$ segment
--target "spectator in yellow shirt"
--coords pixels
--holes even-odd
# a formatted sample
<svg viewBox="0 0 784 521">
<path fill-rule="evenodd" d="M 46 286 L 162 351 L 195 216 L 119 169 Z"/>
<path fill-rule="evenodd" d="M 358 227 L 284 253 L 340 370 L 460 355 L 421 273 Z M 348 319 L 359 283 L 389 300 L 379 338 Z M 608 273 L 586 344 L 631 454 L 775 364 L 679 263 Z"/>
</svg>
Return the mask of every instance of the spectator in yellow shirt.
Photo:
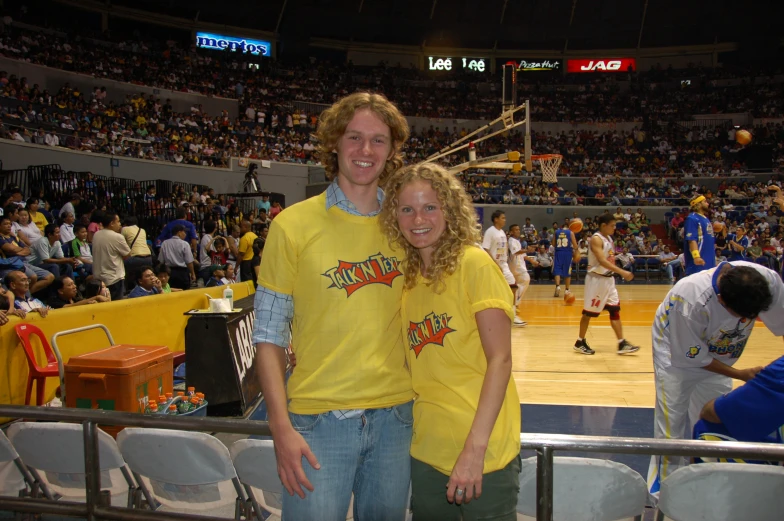
<svg viewBox="0 0 784 521">
<path fill-rule="evenodd" d="M 39 230 L 43 236 L 45 226 L 49 223 L 47 219 L 43 213 L 39 212 L 39 198 L 31 198 L 27 200 L 26 208 L 28 211 L 30 219 L 30 222 L 34 223 Z"/>
<path fill-rule="evenodd" d="M 246 218 L 242 218 L 240 225 L 241 237 L 239 242 L 238 251 L 240 255 L 240 280 L 243 281 L 255 280 L 254 271 L 252 266 L 253 252 L 253 245 L 258 236 L 251 231 L 251 222 Z"/>
<path fill-rule="evenodd" d="M 408 364 L 416 397 L 414 404 L 414 432 L 411 448 L 412 511 L 415 520 L 490 519 L 504 521 L 515 521 L 520 469 L 520 403 L 511 371 L 511 325 L 514 317 L 513 296 L 499 267 L 477 244 L 481 242 L 480 228 L 470 199 L 459 180 L 440 166 L 431 163 L 409 166 L 393 174 L 385 186 L 386 194 L 380 217 L 382 227 L 391 245 L 406 251 L 401 265 L 405 280 L 401 309 L 403 335 L 408 347 Z"/>
</svg>

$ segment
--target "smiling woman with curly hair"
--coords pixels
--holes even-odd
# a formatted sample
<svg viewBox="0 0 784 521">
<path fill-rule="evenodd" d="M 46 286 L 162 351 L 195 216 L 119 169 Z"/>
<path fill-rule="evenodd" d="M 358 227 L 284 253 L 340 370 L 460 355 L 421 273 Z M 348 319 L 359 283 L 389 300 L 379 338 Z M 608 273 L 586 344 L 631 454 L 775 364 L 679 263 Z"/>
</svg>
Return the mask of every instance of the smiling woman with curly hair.
<svg viewBox="0 0 784 521">
<path fill-rule="evenodd" d="M 443 168 L 434 164 L 420 164 L 404 168 L 391 175 L 385 187 L 386 194 L 381 213 L 381 226 L 391 244 L 406 253 L 401 269 L 406 279 L 401 309 L 404 334 L 408 347 L 408 362 L 417 399 L 414 405 L 414 433 L 411 448 L 412 507 L 414 520 L 476 518 L 515 520 L 520 467 L 519 447 L 520 415 L 519 399 L 511 373 L 511 324 L 514 314 L 509 286 L 499 268 L 488 254 L 479 247 L 480 229 L 474 209 L 460 182 Z"/>
</svg>

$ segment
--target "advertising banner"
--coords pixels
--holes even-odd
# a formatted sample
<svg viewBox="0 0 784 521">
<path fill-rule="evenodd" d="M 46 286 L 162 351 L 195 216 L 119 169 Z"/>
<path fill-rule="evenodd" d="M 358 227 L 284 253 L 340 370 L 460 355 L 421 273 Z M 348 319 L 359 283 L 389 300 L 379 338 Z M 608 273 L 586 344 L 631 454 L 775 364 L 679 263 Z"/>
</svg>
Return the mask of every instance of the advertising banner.
<svg viewBox="0 0 784 521">
<path fill-rule="evenodd" d="M 636 59 L 632 58 L 600 58 L 596 59 L 569 59 L 567 62 L 567 73 L 573 73 L 602 72 L 617 72 L 636 71 Z"/>
</svg>

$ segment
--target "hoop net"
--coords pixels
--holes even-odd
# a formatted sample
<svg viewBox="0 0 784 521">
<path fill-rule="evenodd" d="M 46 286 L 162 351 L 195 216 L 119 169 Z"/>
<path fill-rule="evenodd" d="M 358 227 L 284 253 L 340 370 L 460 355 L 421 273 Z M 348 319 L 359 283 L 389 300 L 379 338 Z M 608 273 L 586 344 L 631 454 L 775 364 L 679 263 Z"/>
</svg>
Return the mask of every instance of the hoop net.
<svg viewBox="0 0 784 521">
<path fill-rule="evenodd" d="M 557 182 L 557 172 L 564 156 L 557 154 L 544 154 L 542 155 L 535 155 L 531 156 L 532 161 L 539 161 L 543 177 L 543 181 L 547 183 L 553 183 Z"/>
</svg>

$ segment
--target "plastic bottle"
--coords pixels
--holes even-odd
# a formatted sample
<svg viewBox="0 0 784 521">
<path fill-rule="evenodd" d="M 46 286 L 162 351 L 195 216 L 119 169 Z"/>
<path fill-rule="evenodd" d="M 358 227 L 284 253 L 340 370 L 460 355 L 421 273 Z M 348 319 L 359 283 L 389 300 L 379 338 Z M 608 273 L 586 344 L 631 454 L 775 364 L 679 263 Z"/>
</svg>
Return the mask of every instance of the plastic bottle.
<svg viewBox="0 0 784 521">
<path fill-rule="evenodd" d="M 185 393 L 182 391 L 178 391 L 177 394 L 178 397 L 184 397 Z"/>
<path fill-rule="evenodd" d="M 223 297 L 224 299 L 228 299 L 230 304 L 230 308 L 233 310 L 234 309 L 233 290 L 229 287 L 228 286 L 224 289 L 223 293 Z"/>
<path fill-rule="evenodd" d="M 173 393 L 171 392 L 167 392 L 166 394 L 165 392 L 165 396 L 168 402 L 170 400 L 173 398 Z"/>
<path fill-rule="evenodd" d="M 199 405 L 202 405 L 204 402 L 204 393 L 198 392 L 197 391 L 196 396 L 199 400 Z"/>
<path fill-rule="evenodd" d="M 192 411 L 200 407 L 201 403 L 200 399 L 198 397 L 194 396 L 191 400 L 191 405 L 190 410 Z"/>
<path fill-rule="evenodd" d="M 188 387 L 187 390 L 187 396 L 188 398 L 192 397 L 196 395 L 195 387 Z"/>
<path fill-rule="evenodd" d="M 177 406 L 174 404 L 173 404 L 169 406 L 168 413 L 170 415 L 177 415 L 178 413 Z"/>
<path fill-rule="evenodd" d="M 158 404 L 165 404 L 170 400 L 164 395 L 160 395 L 157 400 Z"/>
<path fill-rule="evenodd" d="M 191 405 L 190 401 L 186 398 L 179 402 L 176 407 L 179 414 L 184 414 L 190 411 L 191 409 Z"/>
<path fill-rule="evenodd" d="M 158 406 L 156 401 L 154 400 L 148 400 L 147 406 L 146 406 L 145 410 L 145 414 L 153 414 L 158 412 Z"/>
</svg>

